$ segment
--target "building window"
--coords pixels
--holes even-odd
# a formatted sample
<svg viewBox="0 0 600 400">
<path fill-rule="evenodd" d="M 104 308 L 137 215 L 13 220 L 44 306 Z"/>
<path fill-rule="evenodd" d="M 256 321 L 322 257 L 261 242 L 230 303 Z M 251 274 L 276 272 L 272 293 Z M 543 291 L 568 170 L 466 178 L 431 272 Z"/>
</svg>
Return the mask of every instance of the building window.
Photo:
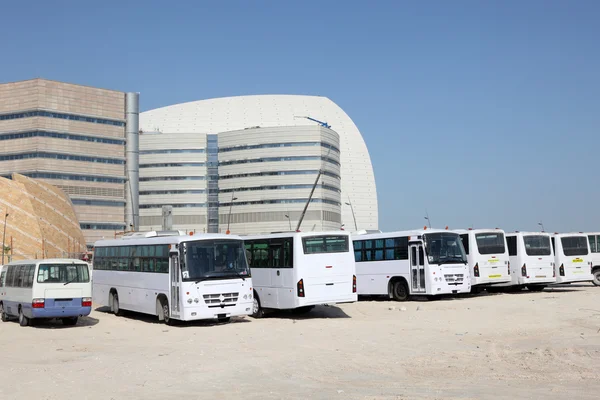
<svg viewBox="0 0 600 400">
<path fill-rule="evenodd" d="M 107 177 L 103 176 L 83 175 L 67 174 L 61 173 L 39 172 L 16 172 L 25 176 L 36 179 L 40 178 L 43 179 L 66 180 L 82 181 L 97 182 L 114 183 L 121 184 L 125 182 L 124 178 Z"/>
<path fill-rule="evenodd" d="M 202 163 L 200 162 L 198 163 L 151 163 L 141 164 L 140 163 L 139 168 L 152 168 L 173 167 L 202 167 L 206 166 L 206 163 Z"/>
<path fill-rule="evenodd" d="M 139 194 L 142 195 L 159 195 L 180 194 L 202 194 L 206 193 L 206 190 L 195 189 L 193 190 L 164 190 L 144 191 L 140 191 Z"/>
<path fill-rule="evenodd" d="M 80 228 L 84 230 L 122 230 L 125 228 L 125 224 L 112 223 L 80 223 Z"/>
<path fill-rule="evenodd" d="M 72 203 L 75 205 L 101 206 L 116 207 L 124 207 L 126 202 L 122 201 L 98 200 L 79 199 L 71 199 Z"/>
<path fill-rule="evenodd" d="M 266 176 L 291 175 L 314 175 L 318 174 L 319 170 L 293 170 L 289 171 L 274 171 L 251 173 L 241 174 L 223 175 L 218 178 L 220 179 L 230 179 L 251 177 Z M 334 173 L 327 171 L 322 171 L 322 175 L 331 177 L 340 180 L 341 178 L 340 176 Z"/>
<path fill-rule="evenodd" d="M 0 141 L 37 137 L 45 137 L 62 139 L 82 141 L 99 143 L 121 145 L 125 144 L 125 139 L 118 139 L 106 138 L 91 136 L 47 131 L 30 131 L 28 132 L 6 133 L 0 134 Z"/>
<path fill-rule="evenodd" d="M 218 179 L 218 171 L 219 167 L 218 154 L 218 135 L 214 134 L 207 135 L 207 163 L 208 161 L 207 174 L 210 177 L 214 177 L 208 183 L 207 191 L 208 203 L 208 220 L 207 229 L 208 233 L 218 233 L 219 229 L 219 209 L 218 196 L 219 192 Z"/>
<path fill-rule="evenodd" d="M 207 203 L 182 203 L 178 204 L 168 204 L 170 205 L 174 208 L 180 208 L 197 207 L 204 208 L 202 207 L 207 207 Z M 166 204 L 161 203 L 162 204 L 143 204 L 139 205 L 139 209 L 143 209 L 161 208 Z"/>
<path fill-rule="evenodd" d="M 227 147 L 219 148 L 219 153 L 235 151 L 248 150 L 254 149 L 269 148 L 292 147 L 320 146 L 325 148 L 330 149 L 337 153 L 340 153 L 340 150 L 336 147 L 330 144 L 322 142 L 290 142 L 288 143 L 273 143 L 250 145 L 244 145 Z"/>
<path fill-rule="evenodd" d="M 140 178 L 140 182 L 161 181 L 170 181 L 191 180 L 206 180 L 206 176 L 163 176 L 161 177 L 146 177 Z"/>
<path fill-rule="evenodd" d="M 122 121 L 104 118 L 91 117 L 73 114 L 53 112 L 40 110 L 33 110 L 30 111 L 6 114 L 0 115 L 0 120 L 6 120 L 36 117 L 45 117 L 78 121 L 85 122 L 103 124 L 124 127 L 126 122 Z"/>
<path fill-rule="evenodd" d="M 274 185 L 270 186 L 248 187 L 238 188 L 224 189 L 220 190 L 221 193 L 251 191 L 276 190 L 301 189 L 312 189 L 313 184 L 297 184 L 295 185 Z M 327 190 L 334 191 L 338 193 L 342 191 L 338 188 L 330 185 L 323 184 L 319 184 L 315 187 Z"/>
<path fill-rule="evenodd" d="M 173 154 L 194 153 L 204 153 L 207 151 L 204 149 L 162 149 L 158 150 L 140 150 L 139 154 L 141 155 L 158 154 Z"/>
<path fill-rule="evenodd" d="M 23 159 L 40 158 L 54 159 L 74 161 L 93 162 L 98 163 L 115 164 L 124 165 L 125 161 L 122 159 L 106 158 L 85 156 L 79 155 L 57 153 L 39 152 L 32 152 L 30 153 L 22 153 L 16 154 L 0 155 L 0 161 L 17 160 Z"/>
<path fill-rule="evenodd" d="M 288 156 L 284 157 L 268 157 L 252 159 L 235 160 L 227 161 L 223 161 L 218 164 L 222 166 L 241 164 L 252 163 L 272 162 L 291 161 L 318 160 L 324 161 L 335 165 L 340 167 L 340 163 L 336 160 L 329 157 L 323 156 Z"/>
<path fill-rule="evenodd" d="M 230 202 L 218 203 L 222 207 L 227 207 L 232 206 L 262 204 L 277 204 L 300 203 L 306 203 L 308 199 L 285 199 L 277 200 L 279 199 L 269 200 L 264 200 L 250 201 L 240 202 L 236 201 L 232 203 Z M 334 205 L 341 206 L 341 203 L 333 200 L 327 199 L 312 198 L 310 203 L 321 203 L 330 204 Z"/>
</svg>

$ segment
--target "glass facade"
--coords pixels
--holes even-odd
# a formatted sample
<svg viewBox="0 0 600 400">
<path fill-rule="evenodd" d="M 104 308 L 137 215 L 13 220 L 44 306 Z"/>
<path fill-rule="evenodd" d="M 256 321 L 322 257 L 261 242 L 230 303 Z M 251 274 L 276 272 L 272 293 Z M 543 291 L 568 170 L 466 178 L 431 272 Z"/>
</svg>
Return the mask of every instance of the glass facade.
<svg viewBox="0 0 600 400">
<path fill-rule="evenodd" d="M 219 150 L 218 145 L 218 135 L 214 134 L 207 135 L 207 171 L 208 183 L 207 181 L 208 220 L 207 229 L 208 233 L 219 233 L 219 184 L 218 186 L 219 175 L 218 171 L 219 165 L 218 154 Z"/>
<path fill-rule="evenodd" d="M 293 170 L 289 171 L 273 171 L 252 173 L 240 174 L 224 175 L 220 176 L 220 179 L 230 179 L 250 177 L 267 176 L 292 175 L 317 175 L 319 171 L 317 170 Z M 340 176 L 334 173 L 327 171 L 321 171 L 322 175 L 331 177 L 340 180 L 341 178 Z"/>
<path fill-rule="evenodd" d="M 124 165 L 125 163 L 124 159 L 120 159 L 96 157 L 58 153 L 40 152 L 30 152 L 28 153 L 11 154 L 5 155 L 0 155 L 0 161 L 16 160 L 36 158 L 42 158 L 75 161 L 93 162 L 111 164 L 115 164 Z"/>
<path fill-rule="evenodd" d="M 340 166 L 339 162 L 329 157 L 323 156 L 288 156 L 284 157 L 268 157 L 252 159 L 235 160 L 219 162 L 222 166 L 251 163 L 273 162 L 292 161 L 317 160 L 321 160 L 335 165 Z"/>
<path fill-rule="evenodd" d="M 25 118 L 36 117 L 45 117 L 78 121 L 85 122 L 94 123 L 117 126 L 121 127 L 125 126 L 125 122 L 123 121 L 102 118 L 90 117 L 76 114 L 62 113 L 39 110 L 33 110 L 31 111 L 27 111 L 0 115 L 0 120 L 8 120 Z"/>
<path fill-rule="evenodd" d="M 340 150 L 336 147 L 330 144 L 322 142 L 290 142 L 288 143 L 275 143 L 252 145 L 244 145 L 227 147 L 219 148 L 219 153 L 234 151 L 246 150 L 266 148 L 296 147 L 315 146 L 320 146 L 325 148 L 330 149 L 337 153 L 340 153 Z"/>
<path fill-rule="evenodd" d="M 125 145 L 125 139 L 119 139 L 107 138 L 83 135 L 48 131 L 34 131 L 11 133 L 4 133 L 0 134 L 0 141 L 26 138 L 41 137 L 45 137 L 72 140 L 91 142 L 108 144 Z"/>
</svg>

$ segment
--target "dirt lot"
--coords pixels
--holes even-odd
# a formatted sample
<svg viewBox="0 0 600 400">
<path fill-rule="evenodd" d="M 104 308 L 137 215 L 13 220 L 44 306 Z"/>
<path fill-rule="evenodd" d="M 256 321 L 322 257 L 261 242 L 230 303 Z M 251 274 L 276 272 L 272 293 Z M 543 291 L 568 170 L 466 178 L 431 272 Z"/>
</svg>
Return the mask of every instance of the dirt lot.
<svg viewBox="0 0 600 400">
<path fill-rule="evenodd" d="M 200 323 L 169 327 L 137 314 L 117 317 L 98 310 L 80 321 L 77 327 L 65 328 L 55 322 L 21 329 L 16 322 L 0 323 L 0 399 L 132 399 L 203 398 L 277 399 L 300 398 L 331 399 L 511 399 L 519 398 L 594 399 L 600 398 L 600 288 L 586 285 L 568 285 L 535 293 L 466 296 L 459 298 L 401 303 L 378 300 L 369 300 L 337 307 L 319 307 L 302 317 L 278 313 L 262 320 L 240 319 L 226 325 Z"/>
</svg>

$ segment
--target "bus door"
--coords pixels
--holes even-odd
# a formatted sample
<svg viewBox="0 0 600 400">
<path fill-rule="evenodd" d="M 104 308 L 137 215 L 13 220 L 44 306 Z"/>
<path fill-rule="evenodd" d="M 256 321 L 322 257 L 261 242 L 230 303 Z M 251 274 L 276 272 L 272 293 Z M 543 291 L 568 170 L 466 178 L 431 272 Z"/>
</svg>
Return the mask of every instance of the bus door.
<svg viewBox="0 0 600 400">
<path fill-rule="evenodd" d="M 271 253 L 270 255 L 271 279 L 271 285 L 274 290 L 274 299 L 277 307 L 281 306 L 281 300 L 283 295 L 284 285 L 284 277 L 285 269 L 283 268 L 283 241 L 275 240 L 271 240 L 269 248 Z"/>
<path fill-rule="evenodd" d="M 411 293 L 422 293 L 426 292 L 425 281 L 424 252 L 422 243 L 410 244 L 410 254 L 411 276 Z"/>
<path fill-rule="evenodd" d="M 179 259 L 179 254 L 176 252 L 171 252 L 170 255 L 170 302 L 170 316 L 174 318 L 180 318 L 181 304 L 180 286 L 181 282 L 181 271 Z"/>
</svg>

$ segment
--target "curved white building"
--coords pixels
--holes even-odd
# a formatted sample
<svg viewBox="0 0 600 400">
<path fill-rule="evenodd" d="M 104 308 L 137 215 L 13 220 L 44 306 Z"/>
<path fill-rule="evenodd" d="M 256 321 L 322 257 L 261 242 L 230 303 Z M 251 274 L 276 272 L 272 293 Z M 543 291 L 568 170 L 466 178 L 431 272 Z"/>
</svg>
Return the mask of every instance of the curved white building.
<svg viewBox="0 0 600 400">
<path fill-rule="evenodd" d="M 339 229 L 342 224 L 349 230 L 359 229 L 378 229 L 378 217 L 376 186 L 369 154 L 360 132 L 345 112 L 329 99 L 322 97 L 286 95 L 255 95 L 205 100 L 174 105 L 140 113 L 140 129 L 145 133 L 140 136 L 140 229 L 159 228 L 162 222 L 161 204 L 173 205 L 173 228 L 216 230 L 223 232 L 229 222 L 233 233 L 256 233 L 294 229 L 319 169 L 324 171 L 300 229 L 307 230 Z"/>
</svg>

